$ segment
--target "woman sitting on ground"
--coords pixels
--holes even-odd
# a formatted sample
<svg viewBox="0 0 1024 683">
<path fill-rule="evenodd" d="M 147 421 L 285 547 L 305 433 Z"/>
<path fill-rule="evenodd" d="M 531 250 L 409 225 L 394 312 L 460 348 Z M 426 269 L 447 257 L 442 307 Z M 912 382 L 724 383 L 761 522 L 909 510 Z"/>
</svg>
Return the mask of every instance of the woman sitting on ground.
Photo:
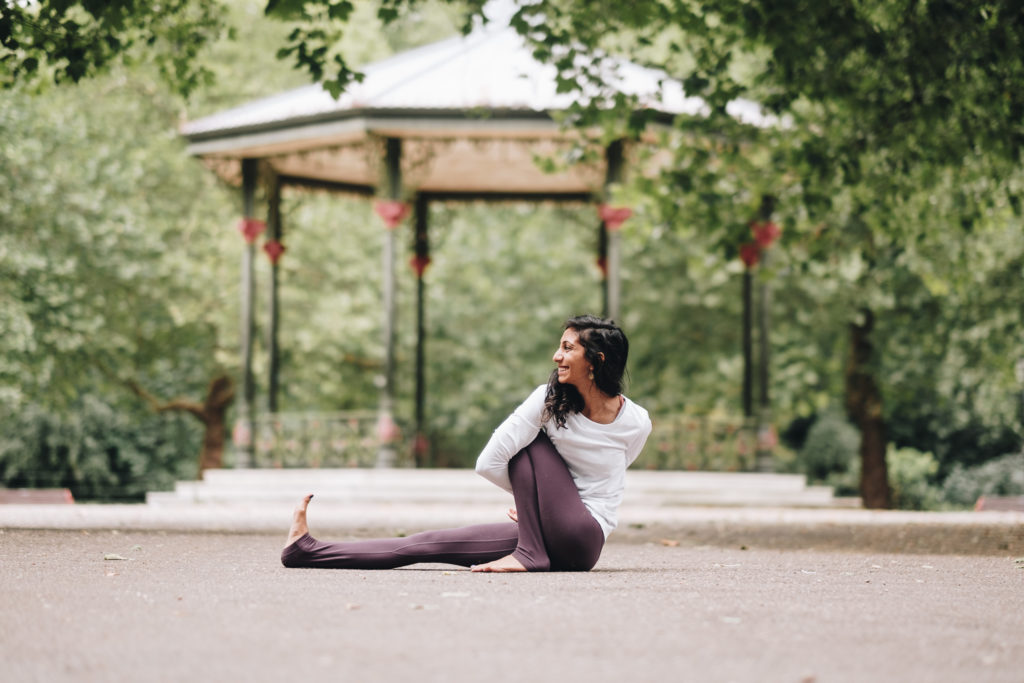
<svg viewBox="0 0 1024 683">
<path fill-rule="evenodd" d="M 385 569 L 423 562 L 450 563 L 482 572 L 534 571 L 587 571 L 594 567 L 608 535 L 617 525 L 617 510 L 623 496 L 626 468 L 638 457 L 652 428 L 647 412 L 620 393 L 628 352 L 628 341 L 619 327 L 609 320 L 582 315 L 568 320 L 553 360 L 556 365 L 547 385 L 538 387 L 496 430 L 477 460 L 476 472 L 514 495 L 515 507 L 507 511 L 512 522 L 488 524 L 414 534 L 408 537 L 335 543 L 318 541 L 309 535 L 305 514 L 312 495 L 306 496 L 296 509 L 281 560 L 286 567 Z"/>
</svg>

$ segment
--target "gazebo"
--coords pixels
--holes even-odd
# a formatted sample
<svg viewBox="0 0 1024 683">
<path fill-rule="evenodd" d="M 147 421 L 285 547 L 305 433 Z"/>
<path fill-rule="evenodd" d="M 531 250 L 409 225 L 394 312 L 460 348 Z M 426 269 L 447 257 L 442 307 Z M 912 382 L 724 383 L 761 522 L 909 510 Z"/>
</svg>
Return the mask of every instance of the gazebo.
<svg viewBox="0 0 1024 683">
<path fill-rule="evenodd" d="M 536 62 L 530 49 L 503 16 L 491 16 L 469 33 L 405 52 L 363 68 L 365 77 L 336 100 L 317 84 L 255 101 L 187 123 L 181 128 L 190 152 L 227 181 L 241 186 L 243 218 L 239 227 L 246 241 L 242 269 L 242 383 L 239 426 L 250 436 L 239 465 L 251 456 L 255 397 L 253 371 L 254 260 L 259 236 L 267 231 L 263 249 L 271 259 L 267 409 L 276 412 L 278 384 L 277 301 L 277 261 L 285 247 L 279 207 L 282 190 L 290 187 L 311 188 L 372 198 L 383 223 L 384 257 L 382 268 L 385 359 L 377 425 L 382 444 L 376 462 L 381 467 L 396 463 L 394 408 L 397 228 L 410 214 L 414 232 L 412 265 L 418 279 L 416 379 L 416 433 L 423 428 L 423 275 L 429 264 L 429 204 L 436 201 L 555 201 L 596 205 L 600 249 L 596 257 L 605 277 L 605 315 L 620 317 L 620 253 L 618 229 L 630 214 L 629 208 L 608 205 L 608 187 L 620 180 L 630 155 L 624 140 L 608 141 L 598 162 L 566 165 L 553 172 L 541 170 L 536 159 L 564 157 L 582 138 L 558 122 L 558 114 L 572 103 L 571 96 L 558 92 L 555 68 Z M 680 85 L 657 71 L 619 60 L 610 66 L 616 87 L 653 111 L 655 120 L 666 124 L 679 114 L 700 115 L 703 101 L 686 97 Z M 730 113 L 753 124 L 761 120 L 757 105 L 736 101 Z M 265 187 L 268 209 L 265 223 L 254 216 L 256 188 Z"/>
</svg>

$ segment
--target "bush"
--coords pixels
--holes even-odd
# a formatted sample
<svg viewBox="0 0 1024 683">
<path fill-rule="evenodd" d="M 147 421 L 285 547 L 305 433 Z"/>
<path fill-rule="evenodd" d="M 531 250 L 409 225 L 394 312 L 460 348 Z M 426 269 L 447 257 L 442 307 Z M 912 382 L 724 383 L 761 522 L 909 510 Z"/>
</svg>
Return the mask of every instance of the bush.
<svg viewBox="0 0 1024 683">
<path fill-rule="evenodd" d="M 186 415 L 157 415 L 139 410 L 125 410 L 112 405 L 98 397 L 88 395 L 79 399 L 68 414 L 57 414 L 36 406 L 30 406 L 0 421 L 0 485 L 12 488 L 68 488 L 77 500 L 116 501 L 142 501 L 147 490 L 169 489 L 175 480 L 195 477 L 200 431 Z"/>
<path fill-rule="evenodd" d="M 934 510 L 942 507 L 943 500 L 942 489 L 936 485 L 936 478 L 939 468 L 939 463 L 932 453 L 923 453 L 912 448 L 897 448 L 894 444 L 889 443 L 886 456 L 889 480 L 892 492 L 892 503 L 894 508 L 913 510 Z"/>
<path fill-rule="evenodd" d="M 982 496 L 1001 496 L 1024 495 L 1024 451 L 1005 455 L 980 465 L 967 468 L 957 465 L 944 482 L 943 493 L 946 500 L 956 505 L 971 506 Z"/>
<path fill-rule="evenodd" d="M 850 473 L 858 459 L 860 436 L 859 432 L 841 413 L 829 411 L 821 414 L 808 431 L 806 439 L 797 457 L 797 468 L 814 481 L 824 482 Z"/>
</svg>

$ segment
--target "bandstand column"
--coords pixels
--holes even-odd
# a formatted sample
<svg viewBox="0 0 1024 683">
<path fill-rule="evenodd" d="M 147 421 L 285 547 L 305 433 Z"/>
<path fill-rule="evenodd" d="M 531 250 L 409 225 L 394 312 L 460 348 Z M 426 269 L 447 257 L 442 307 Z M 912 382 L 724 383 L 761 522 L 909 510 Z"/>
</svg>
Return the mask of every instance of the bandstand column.
<svg viewBox="0 0 1024 683">
<path fill-rule="evenodd" d="M 429 216 L 429 201 L 422 195 L 418 195 L 415 204 L 415 223 L 414 254 L 410 262 L 417 279 L 417 292 L 416 311 L 417 315 L 416 340 L 415 395 L 415 421 L 414 456 L 418 466 L 426 465 L 429 451 L 429 441 L 426 433 L 425 406 L 425 289 L 424 274 L 431 260 L 429 250 L 428 230 Z"/>
<path fill-rule="evenodd" d="M 742 400 L 744 416 L 743 449 L 753 440 L 755 457 L 754 467 L 757 471 L 770 472 L 774 469 L 774 449 L 777 443 L 777 434 L 774 426 L 770 398 L 770 317 L 771 289 L 769 279 L 763 275 L 754 282 L 754 268 L 764 269 L 769 265 L 770 247 L 781 234 L 779 227 L 771 221 L 775 200 L 771 195 L 763 195 L 757 217 L 750 222 L 752 240 L 739 246 L 739 256 L 745 267 L 742 282 L 742 328 L 743 374 Z M 754 373 L 754 355 L 753 332 L 755 317 L 757 328 L 757 370 L 758 398 L 756 412 L 753 397 Z"/>
<path fill-rule="evenodd" d="M 267 411 L 273 413 L 278 411 L 279 376 L 279 345 L 278 341 L 279 321 L 279 272 L 278 263 L 285 250 L 283 243 L 283 230 L 280 207 L 281 197 L 281 183 L 275 173 L 268 182 L 268 217 L 267 221 L 268 237 L 262 248 L 271 262 L 270 275 L 268 309 L 268 382 Z"/>
<path fill-rule="evenodd" d="M 599 208 L 602 225 L 602 237 L 601 246 L 603 253 L 599 259 L 604 258 L 605 290 L 605 317 L 620 321 L 621 305 L 621 238 L 619 232 L 620 227 L 633 212 L 627 207 L 613 207 L 604 202 Z M 623 140 L 616 140 L 609 144 L 606 150 L 605 202 L 607 202 L 611 186 L 621 181 L 623 165 Z"/>
<path fill-rule="evenodd" d="M 608 278 L 608 230 L 605 222 L 601 219 L 598 226 L 598 253 L 596 262 L 601 274 L 602 282 L 602 307 L 603 315 L 607 316 L 609 308 L 608 286 L 607 282 Z"/>
<path fill-rule="evenodd" d="M 756 466 L 758 471 L 769 472 L 774 471 L 774 450 L 777 440 L 770 400 L 770 342 L 769 338 L 771 297 L 771 286 L 767 278 L 761 277 L 758 282 L 758 309 L 757 313 L 759 360 L 759 395 L 757 417 L 758 422 L 757 429 Z M 761 269 L 768 265 L 770 246 L 779 237 L 779 229 L 771 220 L 775 202 L 774 197 L 767 195 L 762 198 L 758 221 L 752 226 L 755 241 L 762 249 Z"/>
<path fill-rule="evenodd" d="M 744 456 L 752 451 L 756 453 L 755 449 L 757 426 L 754 412 L 753 389 L 754 366 L 753 345 L 753 271 L 760 257 L 760 251 L 754 242 L 740 247 L 739 256 L 744 265 L 742 276 L 742 354 L 743 360 L 742 393 L 743 424 L 740 435 L 740 448 Z"/>
<path fill-rule="evenodd" d="M 395 333 L 397 314 L 395 260 L 397 249 L 397 240 L 395 229 L 408 212 L 408 206 L 402 202 L 401 154 L 401 140 L 396 138 L 385 138 L 384 199 L 377 202 L 374 208 L 385 222 L 386 230 L 383 248 L 382 282 L 384 316 L 383 325 L 383 343 L 385 350 L 385 358 L 379 405 L 377 430 L 380 443 L 376 467 L 393 467 L 397 462 L 397 449 L 400 433 L 394 419 L 395 375 Z"/>
<path fill-rule="evenodd" d="M 254 262 L 256 239 L 265 228 L 265 223 L 254 218 L 255 193 L 258 177 L 258 160 L 249 158 L 241 160 L 242 184 L 242 200 L 243 217 L 238 227 L 246 243 L 243 251 L 241 271 L 241 315 L 240 350 L 242 365 L 242 381 L 241 402 L 238 420 L 235 428 L 234 441 L 237 447 L 235 467 L 248 467 L 253 464 L 255 444 L 255 385 L 252 366 L 255 324 L 254 315 L 255 285 Z"/>
</svg>

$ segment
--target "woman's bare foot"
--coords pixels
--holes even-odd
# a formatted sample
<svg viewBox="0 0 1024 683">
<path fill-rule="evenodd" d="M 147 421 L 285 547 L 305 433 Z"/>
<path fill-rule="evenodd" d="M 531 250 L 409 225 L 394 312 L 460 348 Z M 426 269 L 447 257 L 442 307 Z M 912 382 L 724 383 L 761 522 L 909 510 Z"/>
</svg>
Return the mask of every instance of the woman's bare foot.
<svg viewBox="0 0 1024 683">
<path fill-rule="evenodd" d="M 528 570 L 511 554 L 497 560 L 480 565 L 473 565 L 470 571 L 477 572 L 525 572 Z"/>
<path fill-rule="evenodd" d="M 293 519 L 285 546 L 287 548 L 304 535 L 308 533 L 308 527 L 306 519 L 306 514 L 307 508 L 314 494 L 309 494 L 303 498 L 301 502 L 296 507 L 293 514 Z"/>
</svg>

